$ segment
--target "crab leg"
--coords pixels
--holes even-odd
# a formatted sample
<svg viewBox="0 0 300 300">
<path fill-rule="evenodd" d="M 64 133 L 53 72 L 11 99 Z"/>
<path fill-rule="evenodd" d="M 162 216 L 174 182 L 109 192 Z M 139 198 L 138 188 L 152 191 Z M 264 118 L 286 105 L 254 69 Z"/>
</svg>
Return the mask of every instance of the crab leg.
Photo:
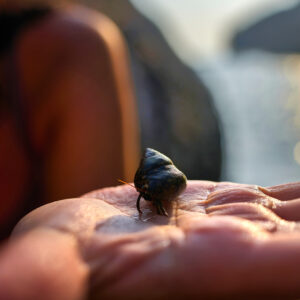
<svg viewBox="0 0 300 300">
<path fill-rule="evenodd" d="M 139 213 L 140 214 L 142 214 L 142 212 L 140 208 L 140 200 L 142 196 L 142 194 L 139 194 L 139 195 L 136 202 L 136 206 Z"/>
</svg>

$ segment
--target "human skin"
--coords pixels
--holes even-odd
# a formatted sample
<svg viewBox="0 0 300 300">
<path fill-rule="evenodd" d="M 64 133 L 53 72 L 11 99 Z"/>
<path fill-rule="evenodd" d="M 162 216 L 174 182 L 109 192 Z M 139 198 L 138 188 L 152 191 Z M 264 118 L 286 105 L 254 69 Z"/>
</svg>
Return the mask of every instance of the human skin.
<svg viewBox="0 0 300 300">
<path fill-rule="evenodd" d="M 0 299 L 39 299 L 42 295 L 44 299 L 147 299 L 208 299 L 212 298 L 275 299 L 295 299 L 300 297 L 300 279 L 299 275 L 300 255 L 300 182 L 268 188 L 231 183 L 218 183 L 203 181 L 189 181 L 186 189 L 175 202 L 164 204 L 170 217 L 158 216 L 151 202 L 142 201 L 141 206 L 143 214 L 139 217 L 135 205 L 138 194 L 134 188 L 126 185 L 99 190 L 85 195 L 81 198 L 62 200 L 45 205 L 33 211 L 22 219 L 15 229 L 9 242 L 3 246 L 0 256 Z"/>
<path fill-rule="evenodd" d="M 80 6 L 71 5 L 55 9 L 47 16 L 21 31 L 11 51 L 17 68 L 17 78 L 20 82 L 24 105 L 24 114 L 28 119 L 28 136 L 33 148 L 42 159 L 41 177 L 43 194 L 41 202 L 45 203 L 69 197 L 77 197 L 87 191 L 97 188 L 114 185 L 116 178 L 128 180 L 133 177 L 138 164 L 139 153 L 138 126 L 135 98 L 133 92 L 126 47 L 121 34 L 116 26 L 110 19 L 99 13 Z M 32 176 L 30 172 L 32 168 L 28 156 L 24 150 L 19 133 L 16 129 L 14 112 L 5 111 L 0 123 L 0 189 L 3 201 L 0 201 L 0 227 L 23 204 L 19 202 L 24 199 Z M 0 76 L 7 76 L 2 64 L 10 63 L 5 55 L 0 61 Z M 7 1 L 13 5 L 16 1 Z"/>
<path fill-rule="evenodd" d="M 35 200 L 42 204 L 69 197 L 78 197 L 87 191 L 115 184 L 117 178 L 128 180 L 133 177 L 138 164 L 140 145 L 138 137 L 139 133 L 135 99 L 132 86 L 126 46 L 119 30 L 111 20 L 103 15 L 94 11 L 80 6 L 68 5 L 56 9 L 40 20 L 21 31 L 11 50 L 16 68 L 15 77 L 11 81 L 15 90 L 15 82 L 19 81 L 23 98 L 19 100 L 24 104 L 24 115 L 28 122 L 26 137 L 35 151 L 29 155 L 21 141 L 20 133 L 16 128 L 16 111 L 6 110 L 1 114 L 0 135 L 0 229 L 0 241 L 5 228 L 19 215 L 23 217 L 29 188 L 37 176 L 41 179 L 36 184 L 41 189 L 39 198 L 31 197 L 31 205 L 36 207 Z M 7 78 L 6 65 L 11 63 L 11 57 L 3 56 L 0 60 L 0 79 Z M 36 171 L 32 156 L 41 158 L 40 170 Z M 7 3 L 0 2 L 0 10 L 10 3 L 17 12 L 14 0 Z"/>
<path fill-rule="evenodd" d="M 49 202 L 68 197 L 76 197 L 89 190 L 113 185 L 118 177 L 127 180 L 133 176 L 138 163 L 139 151 L 137 116 L 126 48 L 123 38 L 117 27 L 110 19 L 99 13 L 81 6 L 70 5 L 54 11 L 50 16 L 23 34 L 18 43 L 18 57 L 20 64 L 20 70 L 29 98 L 28 108 L 31 114 L 30 128 L 34 145 L 44 152 L 44 177 L 45 201 Z"/>
</svg>

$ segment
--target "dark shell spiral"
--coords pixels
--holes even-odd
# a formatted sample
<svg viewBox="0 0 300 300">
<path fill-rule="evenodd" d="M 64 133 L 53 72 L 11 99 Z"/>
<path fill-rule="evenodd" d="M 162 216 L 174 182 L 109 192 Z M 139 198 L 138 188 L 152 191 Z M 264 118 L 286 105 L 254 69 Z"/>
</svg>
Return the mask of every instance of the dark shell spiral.
<svg viewBox="0 0 300 300">
<path fill-rule="evenodd" d="M 137 190 L 140 194 L 137 200 L 137 208 L 140 213 L 142 213 L 139 207 L 139 202 L 141 197 L 148 201 L 152 201 L 156 207 L 158 214 L 167 215 L 161 201 L 172 201 L 185 189 L 187 180 L 186 176 L 179 170 L 174 165 L 170 158 L 155 150 L 147 147 L 145 150 L 138 169 L 135 175 L 134 184 Z"/>
</svg>

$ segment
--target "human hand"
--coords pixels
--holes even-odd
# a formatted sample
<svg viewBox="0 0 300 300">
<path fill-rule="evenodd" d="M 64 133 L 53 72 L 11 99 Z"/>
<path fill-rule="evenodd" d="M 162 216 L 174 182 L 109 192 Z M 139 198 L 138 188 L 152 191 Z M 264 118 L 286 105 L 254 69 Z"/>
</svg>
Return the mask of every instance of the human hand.
<svg viewBox="0 0 300 300">
<path fill-rule="evenodd" d="M 41 299 L 36 295 L 42 295 L 43 299 L 81 299 L 86 293 L 89 299 L 154 299 L 221 298 L 292 298 L 300 297 L 300 279 L 298 270 L 300 265 L 300 228 L 297 222 L 300 218 L 300 189 L 300 183 L 289 184 L 265 189 L 255 186 L 230 183 L 217 183 L 202 181 L 189 181 L 187 188 L 176 202 L 171 203 L 167 209 L 169 217 L 159 216 L 150 202 L 142 201 L 141 208 L 143 213 L 140 217 L 136 211 L 135 202 L 138 195 L 134 188 L 126 186 L 104 189 L 90 193 L 81 198 L 58 201 L 39 208 L 23 218 L 14 230 L 13 238 L 0 255 L 0 282 L 4 283 L 0 289 L 0 299 Z"/>
</svg>

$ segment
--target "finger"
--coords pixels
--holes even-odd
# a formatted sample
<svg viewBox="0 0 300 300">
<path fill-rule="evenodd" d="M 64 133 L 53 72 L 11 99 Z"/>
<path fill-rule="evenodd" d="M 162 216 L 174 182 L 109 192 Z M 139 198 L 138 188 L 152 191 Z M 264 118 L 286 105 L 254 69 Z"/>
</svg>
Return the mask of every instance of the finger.
<svg viewBox="0 0 300 300">
<path fill-rule="evenodd" d="M 282 202 L 273 209 L 275 210 L 273 210 L 277 215 L 286 220 L 293 221 L 300 221 L 300 199 L 294 199 L 296 200 L 284 201 Z"/>
<path fill-rule="evenodd" d="M 208 196 L 207 200 L 202 203 L 206 206 L 206 212 L 212 206 L 237 203 L 250 203 L 259 204 L 275 213 L 281 218 L 285 220 L 292 221 L 300 221 L 300 199 L 291 200 L 287 201 L 282 201 L 270 196 L 266 193 L 264 189 L 260 188 L 256 189 L 249 187 L 237 186 L 229 188 L 217 190 L 213 192 Z M 288 196 L 297 195 L 296 191 L 299 186 L 298 184 L 290 184 L 279 187 L 281 193 L 285 194 L 282 192 L 282 188 L 286 191 Z M 274 196 L 278 196 L 277 192 L 275 193 L 269 193 Z"/>
<path fill-rule="evenodd" d="M 300 280 L 297 274 L 298 265 L 300 261 L 300 243 L 299 234 L 279 234 L 273 235 L 267 234 L 251 225 L 254 223 L 246 221 L 242 222 L 237 218 L 223 217 L 218 217 L 214 218 L 206 218 L 203 222 L 199 223 L 196 231 L 195 224 L 191 230 L 193 234 L 189 233 L 186 239 L 187 243 L 192 242 L 192 251 L 198 252 L 198 256 L 187 255 L 190 259 L 189 275 L 196 268 L 195 277 L 201 279 L 197 283 L 198 288 L 203 282 L 206 286 L 202 290 L 202 295 L 211 287 L 212 291 L 216 294 L 221 291 L 220 298 L 237 299 L 243 298 L 258 299 L 287 299 L 292 296 L 299 296 L 300 292 Z M 201 258 L 206 251 L 207 256 L 201 262 Z M 289 272 L 292 277 L 290 282 Z M 276 272 L 275 276 L 271 272 Z M 203 239 L 206 235 L 207 240 Z M 208 283 L 213 282 L 212 286 Z"/>
<path fill-rule="evenodd" d="M 269 187 L 259 187 L 260 190 L 265 194 L 274 198 L 285 201 L 286 200 L 291 200 L 293 199 L 300 198 L 300 182 L 296 182 L 292 183 L 285 184 Z"/>
<path fill-rule="evenodd" d="M 248 269 L 244 274 L 247 279 L 244 283 L 248 295 L 255 290 L 261 290 L 261 296 L 266 295 L 268 291 L 271 291 L 277 299 L 292 299 L 299 298 L 300 292 L 299 263 L 300 265 L 300 240 L 298 234 L 290 235 L 282 234 L 278 234 L 269 239 L 257 244 L 252 254 L 248 261 Z"/>
<path fill-rule="evenodd" d="M 86 265 L 81 261 L 76 242 L 74 238 L 70 235 L 51 230 L 36 230 L 11 240 L 0 253 L 0 280 L 1 284 L 0 295 L 0 299 L 27 300 L 35 299 L 56 300 L 73 300 L 82 299 L 86 291 L 87 271 Z"/>
<path fill-rule="evenodd" d="M 260 204 L 267 208 L 272 209 L 278 204 L 280 204 L 280 201 L 274 198 L 268 196 L 258 190 L 258 189 L 246 187 L 241 186 L 241 187 L 237 186 L 237 187 L 228 188 L 214 191 L 208 195 L 207 200 L 202 203 L 207 207 L 224 204 L 245 202 L 250 203 L 255 203 Z"/>
<path fill-rule="evenodd" d="M 278 237 L 276 242 L 270 242 L 273 237 L 248 221 L 241 222 L 238 218 L 218 217 L 215 218 L 206 218 L 200 222 L 196 219 L 187 221 L 181 230 L 174 227 L 152 228 L 141 233 L 123 236 L 118 241 L 110 240 L 111 246 L 103 248 L 103 236 L 97 237 L 97 246 L 93 249 L 94 253 L 90 262 L 95 267 L 93 280 L 94 288 L 94 299 L 99 299 L 106 296 L 113 298 L 121 298 L 127 296 L 128 299 L 164 299 L 169 298 L 182 299 L 207 298 L 237 299 L 248 296 L 253 300 L 262 295 L 268 297 L 282 296 L 282 299 L 287 299 L 291 292 L 295 295 L 300 296 L 300 283 L 296 265 L 288 258 L 285 266 L 285 255 L 292 255 L 295 262 L 300 264 L 300 249 L 299 236 L 281 241 Z M 275 278 L 276 286 L 272 285 L 273 279 L 272 270 L 276 270 Z M 288 278 L 289 270 L 291 270 L 292 284 L 288 284 Z M 284 245 L 280 250 L 281 242 L 289 244 L 289 248 Z M 285 275 L 284 285 L 279 284 Z M 282 273 L 279 268 L 285 268 Z"/>
<path fill-rule="evenodd" d="M 287 231 L 291 231 L 295 228 L 295 224 L 282 219 L 269 209 L 266 208 L 261 205 L 256 204 L 252 203 L 233 203 L 229 204 L 226 204 L 214 206 L 207 208 L 206 212 L 211 216 L 223 215 L 239 217 L 256 223 L 263 227 L 266 230 L 270 232 Z"/>
</svg>

